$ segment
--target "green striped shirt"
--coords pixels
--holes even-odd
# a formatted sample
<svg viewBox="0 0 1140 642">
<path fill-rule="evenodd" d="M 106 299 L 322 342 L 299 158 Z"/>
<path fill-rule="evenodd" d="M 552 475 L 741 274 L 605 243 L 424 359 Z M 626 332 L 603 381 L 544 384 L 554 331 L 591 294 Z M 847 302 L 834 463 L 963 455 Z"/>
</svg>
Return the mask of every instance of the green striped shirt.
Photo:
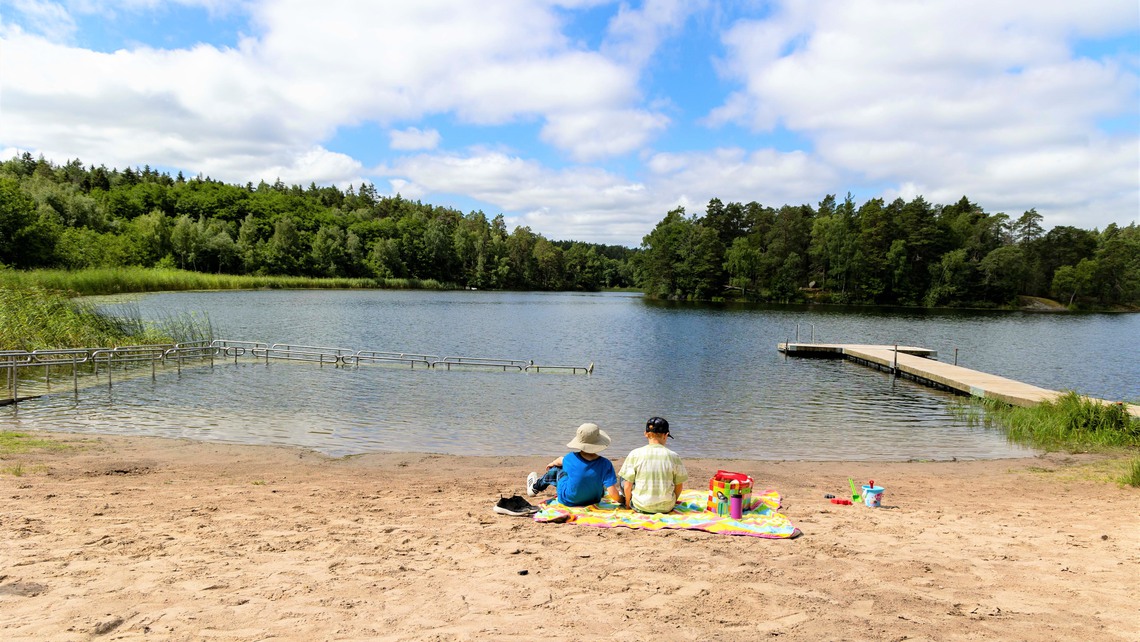
<svg viewBox="0 0 1140 642">
<path fill-rule="evenodd" d="M 672 511 L 675 504 L 674 493 L 675 485 L 683 483 L 689 477 L 680 457 L 673 451 L 662 445 L 652 443 L 632 451 L 624 461 L 618 474 L 621 479 L 633 483 L 631 505 L 636 510 L 647 513 L 662 513 Z"/>
</svg>

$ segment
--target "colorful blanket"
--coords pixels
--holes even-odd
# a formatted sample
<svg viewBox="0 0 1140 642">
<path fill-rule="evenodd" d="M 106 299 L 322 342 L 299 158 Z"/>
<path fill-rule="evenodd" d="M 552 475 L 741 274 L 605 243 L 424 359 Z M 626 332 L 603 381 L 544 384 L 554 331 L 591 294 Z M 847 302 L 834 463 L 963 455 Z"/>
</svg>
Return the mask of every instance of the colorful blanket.
<svg viewBox="0 0 1140 642">
<path fill-rule="evenodd" d="M 706 511 L 707 492 L 694 490 L 683 490 L 676 508 L 668 514 L 642 514 L 604 499 L 599 504 L 581 507 L 567 507 L 554 498 L 540 505 L 541 510 L 533 517 L 538 522 L 565 522 L 605 528 L 624 527 L 649 530 L 672 529 L 698 530 L 720 534 L 786 539 L 797 537 L 801 533 L 786 516 L 777 512 L 780 506 L 780 494 L 772 489 L 753 495 L 740 520 Z"/>
</svg>

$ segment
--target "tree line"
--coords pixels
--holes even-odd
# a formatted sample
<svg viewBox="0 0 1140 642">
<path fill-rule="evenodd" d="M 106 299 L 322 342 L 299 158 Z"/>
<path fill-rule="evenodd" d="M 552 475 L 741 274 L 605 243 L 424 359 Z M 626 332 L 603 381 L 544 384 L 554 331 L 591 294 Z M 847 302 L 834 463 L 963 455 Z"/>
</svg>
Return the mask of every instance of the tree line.
<svg viewBox="0 0 1140 642">
<path fill-rule="evenodd" d="M 459 287 L 529 290 L 588 290 L 633 286 L 628 259 L 634 249 L 572 241 L 552 241 L 522 225 L 508 232 L 502 214 L 489 218 L 481 211 L 465 214 L 454 209 L 378 194 L 371 183 L 349 188 L 286 185 L 282 182 L 234 185 L 199 176 L 190 179 L 146 168 L 110 169 L 85 165 L 77 159 L 60 166 L 26 153 L 0 164 L 0 264 L 17 268 L 164 267 L 231 274 L 430 279 Z"/>
<path fill-rule="evenodd" d="M 676 299 L 713 299 L 726 295 L 757 301 L 792 302 L 810 301 L 885 305 L 994 307 L 1015 304 L 1019 295 L 1053 298 L 1067 305 L 1130 306 L 1140 305 L 1140 231 L 1134 222 L 1124 228 L 1112 223 L 1102 231 L 1060 226 L 1044 231 L 1041 216 L 1033 208 L 1014 219 L 1003 213 L 989 214 L 965 197 L 951 205 L 934 205 L 921 198 L 888 202 L 876 197 L 857 206 L 849 194 L 841 203 L 831 194 L 814 207 L 806 205 L 773 207 L 710 200 L 703 215 L 687 216 L 682 208 L 669 212 L 644 239 L 641 253 L 633 258 L 640 285 L 651 296 Z"/>
<path fill-rule="evenodd" d="M 504 219 L 379 194 L 371 183 L 348 187 L 286 185 L 282 182 L 235 185 L 201 177 L 172 176 L 149 168 L 106 169 L 72 160 L 60 166 L 26 153 L 0 163 L 0 264 L 17 268 L 166 267 L 230 274 L 431 279 L 458 287 L 529 290 L 590 290 L 634 286 L 657 298 L 692 300 L 806 301 L 890 305 L 996 307 L 1014 303 L 1018 295 L 1047 297 L 1074 305 L 1133 306 L 1140 304 L 1140 229 L 1134 224 L 1089 231 L 1065 225 L 1043 230 L 1041 216 L 1032 208 L 1014 219 L 1004 213 L 990 214 L 965 197 L 950 205 L 931 204 L 923 199 L 871 199 L 857 206 L 850 194 L 841 202 L 830 194 L 817 204 L 773 207 L 711 199 L 702 215 L 688 215 L 682 207 L 667 213 L 637 248 L 548 239 L 524 226 L 507 231 Z"/>
</svg>

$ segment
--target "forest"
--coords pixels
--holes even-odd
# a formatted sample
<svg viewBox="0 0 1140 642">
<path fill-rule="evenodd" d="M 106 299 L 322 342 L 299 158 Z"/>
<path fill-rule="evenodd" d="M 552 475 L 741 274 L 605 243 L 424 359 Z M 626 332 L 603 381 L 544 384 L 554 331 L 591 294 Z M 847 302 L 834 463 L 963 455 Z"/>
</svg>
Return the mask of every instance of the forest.
<svg viewBox="0 0 1140 642">
<path fill-rule="evenodd" d="M 965 197 L 950 205 L 932 205 L 919 196 L 911 201 L 872 199 L 858 206 L 849 195 L 840 203 L 830 194 L 815 208 L 805 205 L 779 207 L 711 201 L 702 216 L 688 216 L 680 209 L 669 212 L 644 239 L 643 250 L 635 259 L 640 286 L 650 295 L 669 298 L 709 299 L 733 290 L 748 300 L 787 302 L 805 301 L 878 305 L 999 307 L 1016 306 L 1019 295 L 1051 298 L 1071 307 L 1133 307 L 1140 303 L 1140 230 L 1134 222 L 1124 228 L 1112 223 L 1102 231 L 1060 226 L 1044 231 L 1041 216 L 1033 208 L 1014 219 L 1003 213 L 989 214 Z"/>
<path fill-rule="evenodd" d="M 926 306 L 1012 307 L 1020 296 L 1046 297 L 1076 308 L 1133 308 L 1140 304 L 1140 231 L 1135 223 L 1092 231 L 1062 225 L 1044 231 L 1040 214 L 1031 209 L 1014 218 L 1002 213 L 990 214 L 964 196 L 953 205 L 930 204 L 921 197 L 886 202 L 878 197 L 857 205 L 849 194 L 841 203 L 831 194 L 816 205 L 768 206 L 711 200 L 703 213 L 689 215 L 681 208 L 668 212 L 644 238 L 640 248 L 549 239 L 525 226 L 508 231 L 502 215 L 467 212 L 379 194 L 371 183 L 348 187 L 286 185 L 282 182 L 235 185 L 201 177 L 172 176 L 149 168 L 107 169 L 72 160 L 61 166 L 26 153 L 0 163 L 0 265 L 17 269 L 62 268 L 164 267 L 220 274 L 434 280 L 457 288 L 592 291 L 607 288 L 638 288 L 655 298 L 685 300 L 732 300 Z"/>
<path fill-rule="evenodd" d="M 587 290 L 632 286 L 628 258 L 636 252 L 629 248 L 548 239 L 524 226 L 507 231 L 502 214 L 489 219 L 483 212 L 468 213 L 395 197 L 379 196 L 371 183 L 347 188 L 269 184 L 232 185 L 201 177 L 172 177 L 149 168 L 117 170 L 84 165 L 77 159 L 60 166 L 28 154 L 0 163 L 0 264 L 15 268 L 164 267 L 223 274 L 233 274 L 433 280 L 456 287 L 523 290 Z"/>
</svg>

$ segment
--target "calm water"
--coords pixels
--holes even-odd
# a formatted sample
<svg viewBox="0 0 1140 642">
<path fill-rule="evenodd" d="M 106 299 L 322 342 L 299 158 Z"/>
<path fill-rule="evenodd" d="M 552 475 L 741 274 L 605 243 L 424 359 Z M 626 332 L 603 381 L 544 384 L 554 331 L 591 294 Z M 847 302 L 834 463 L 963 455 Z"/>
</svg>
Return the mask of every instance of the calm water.
<svg viewBox="0 0 1140 642">
<path fill-rule="evenodd" d="M 699 306 L 655 303 L 627 294 L 356 291 L 258 291 L 151 294 L 137 302 L 142 315 L 153 318 L 184 311 L 207 313 L 219 338 L 431 354 L 530 359 L 540 364 L 597 365 L 593 375 L 418 370 L 384 367 L 338 368 L 305 363 L 226 363 L 122 381 L 81 391 L 77 399 L 68 392 L 0 411 L 0 424 L 22 428 L 171 436 L 232 442 L 302 446 L 337 455 L 386 450 L 478 454 L 557 454 L 582 421 L 596 421 L 612 435 L 614 457 L 644 443 L 640 430 L 648 415 L 668 416 L 677 437 L 671 444 L 682 456 L 765 459 L 862 460 L 997 458 L 1028 454 L 993 431 L 967 425 L 950 411 L 956 397 L 843 361 L 784 359 L 774 345 L 797 336 L 832 342 L 907 344 L 935 348 L 943 361 L 952 361 L 957 347 L 959 364 L 1055 389 L 1071 388 L 1110 399 L 1140 399 L 1140 315 L 1068 315 Z"/>
</svg>

